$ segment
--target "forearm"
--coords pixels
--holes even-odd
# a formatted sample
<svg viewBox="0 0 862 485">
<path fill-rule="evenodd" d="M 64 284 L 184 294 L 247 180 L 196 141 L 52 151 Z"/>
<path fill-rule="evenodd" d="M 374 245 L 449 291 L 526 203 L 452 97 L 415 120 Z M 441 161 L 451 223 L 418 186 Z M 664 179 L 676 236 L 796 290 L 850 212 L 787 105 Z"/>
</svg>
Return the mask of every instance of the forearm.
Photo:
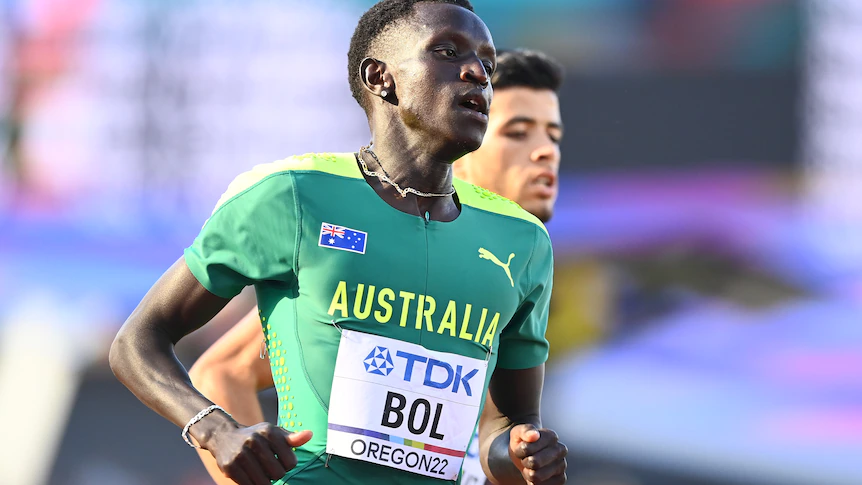
<svg viewBox="0 0 862 485">
<path fill-rule="evenodd" d="M 173 341 L 159 329 L 146 326 L 126 326 L 118 335 L 110 350 L 110 365 L 115 375 L 137 397 L 146 405 L 181 428 L 201 410 L 213 403 L 194 388 L 188 374 L 175 355 Z M 214 412 L 190 428 L 190 434 L 200 442 L 205 442 L 210 435 L 221 426 L 235 426 L 235 422 L 223 413 Z"/>
<path fill-rule="evenodd" d="M 112 371 L 143 403 L 181 428 L 199 412 L 213 403 L 194 388 L 185 369 L 176 357 L 174 346 L 181 338 L 205 324 L 226 305 L 229 300 L 214 295 L 205 289 L 191 273 L 181 257 L 153 286 L 120 330 L 111 347 L 109 358 Z M 191 427 L 189 434 L 203 446 L 218 428 L 237 426 L 225 413 L 215 412 Z"/>
<path fill-rule="evenodd" d="M 480 444 L 480 458 L 484 471 L 491 481 L 497 485 L 520 485 L 525 483 L 522 471 L 513 463 L 519 459 L 512 455 L 511 430 L 516 426 L 524 424 L 534 425 L 536 429 L 541 428 L 541 420 L 539 412 L 544 370 L 542 366 L 532 369 L 518 370 L 496 369 L 491 380 L 479 424 Z"/>
</svg>

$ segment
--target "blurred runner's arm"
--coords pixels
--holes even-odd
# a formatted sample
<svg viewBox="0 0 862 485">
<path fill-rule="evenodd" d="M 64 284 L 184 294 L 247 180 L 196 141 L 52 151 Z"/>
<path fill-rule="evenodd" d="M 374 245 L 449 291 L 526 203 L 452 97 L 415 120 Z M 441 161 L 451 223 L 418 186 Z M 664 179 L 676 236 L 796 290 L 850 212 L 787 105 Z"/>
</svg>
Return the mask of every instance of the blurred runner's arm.
<svg viewBox="0 0 862 485">
<path fill-rule="evenodd" d="M 541 427 L 540 406 L 544 375 L 544 364 L 536 367 L 518 370 L 497 368 L 492 376 L 486 401 L 479 425 L 480 447 L 480 458 L 484 470 L 491 482 L 500 485 L 531 483 L 535 485 L 549 485 L 566 483 L 566 460 L 567 448 L 559 441 L 555 432 Z"/>
<path fill-rule="evenodd" d="M 221 405 L 238 422 L 245 425 L 253 425 L 264 421 L 264 415 L 256 392 L 274 386 L 268 358 L 260 358 L 261 344 L 263 337 L 259 315 L 255 308 L 212 345 L 195 363 L 188 373 L 195 387 L 215 403 Z M 219 485 L 232 485 L 236 483 L 222 473 L 212 455 L 207 450 L 198 450 L 201 459 L 214 481 Z"/>
</svg>

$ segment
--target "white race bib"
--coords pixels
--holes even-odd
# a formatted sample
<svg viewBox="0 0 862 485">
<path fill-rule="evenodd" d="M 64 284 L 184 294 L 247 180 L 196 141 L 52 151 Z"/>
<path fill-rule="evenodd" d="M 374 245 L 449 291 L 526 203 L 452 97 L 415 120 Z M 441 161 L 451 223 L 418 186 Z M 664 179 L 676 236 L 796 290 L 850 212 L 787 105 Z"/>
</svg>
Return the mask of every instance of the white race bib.
<svg viewBox="0 0 862 485">
<path fill-rule="evenodd" d="M 479 415 L 480 406 L 484 397 L 484 386 L 487 369 L 487 361 L 449 353 L 430 351 L 419 345 L 383 337 L 343 329 L 336 363 L 329 408 L 327 452 L 334 455 L 370 462 L 444 480 L 456 480 Z"/>
</svg>

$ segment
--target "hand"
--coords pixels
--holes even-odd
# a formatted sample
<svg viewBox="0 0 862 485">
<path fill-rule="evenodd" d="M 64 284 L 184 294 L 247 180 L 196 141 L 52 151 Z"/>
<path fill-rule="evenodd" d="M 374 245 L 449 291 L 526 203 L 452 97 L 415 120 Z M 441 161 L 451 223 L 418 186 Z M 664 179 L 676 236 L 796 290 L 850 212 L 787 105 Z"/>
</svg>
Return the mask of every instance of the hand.
<svg viewBox="0 0 862 485">
<path fill-rule="evenodd" d="M 510 432 L 509 454 L 512 461 L 521 473 L 525 481 L 531 485 L 543 485 L 562 484 L 566 482 L 566 462 L 567 448 L 564 444 L 559 442 L 557 434 L 553 430 L 547 429 L 538 429 L 530 423 L 514 426 Z"/>
<path fill-rule="evenodd" d="M 212 452 L 220 471 L 240 485 L 271 485 L 271 480 L 278 480 L 297 465 L 297 459 L 291 448 L 300 446 L 308 442 L 312 436 L 312 432 L 307 430 L 294 433 L 268 423 L 260 423 L 249 427 L 225 427 L 214 432 L 211 438 L 201 446 Z"/>
</svg>

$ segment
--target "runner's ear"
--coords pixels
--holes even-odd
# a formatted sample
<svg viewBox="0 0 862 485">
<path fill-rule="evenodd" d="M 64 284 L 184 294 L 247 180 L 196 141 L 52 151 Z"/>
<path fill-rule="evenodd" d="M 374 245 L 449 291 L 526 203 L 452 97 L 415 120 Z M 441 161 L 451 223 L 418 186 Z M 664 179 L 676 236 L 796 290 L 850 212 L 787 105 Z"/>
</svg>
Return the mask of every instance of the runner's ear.
<svg viewBox="0 0 862 485">
<path fill-rule="evenodd" d="M 367 92 L 374 96 L 381 97 L 384 90 L 389 93 L 393 92 L 393 86 L 394 82 L 391 75 L 387 71 L 387 67 L 385 63 L 376 59 L 368 57 L 362 60 L 360 64 L 360 77 Z"/>
</svg>

